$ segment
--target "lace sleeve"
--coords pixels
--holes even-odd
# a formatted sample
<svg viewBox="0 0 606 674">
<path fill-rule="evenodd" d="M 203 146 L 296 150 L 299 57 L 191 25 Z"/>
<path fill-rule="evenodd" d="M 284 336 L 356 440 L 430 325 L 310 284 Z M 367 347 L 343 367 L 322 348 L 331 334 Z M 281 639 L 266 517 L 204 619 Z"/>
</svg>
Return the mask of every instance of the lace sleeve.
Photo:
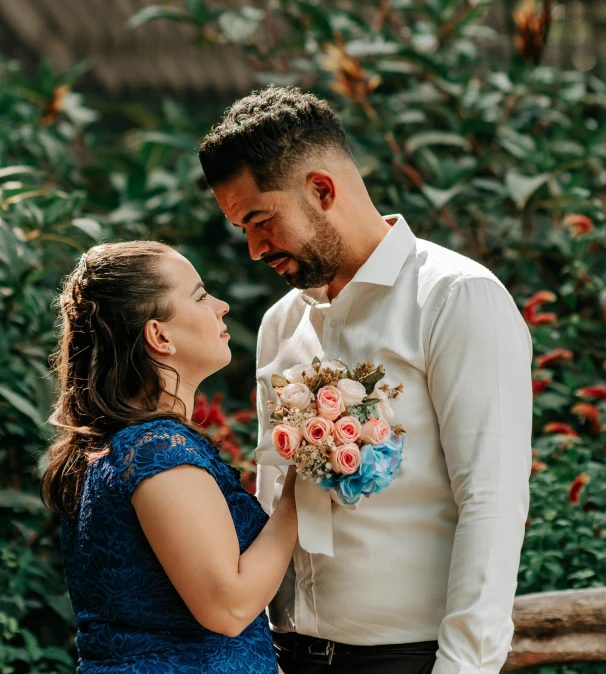
<svg viewBox="0 0 606 674">
<path fill-rule="evenodd" d="M 190 430 L 174 421 L 156 421 L 123 430 L 116 439 L 118 446 L 118 460 L 116 465 L 117 477 L 129 501 L 137 486 L 144 480 L 156 474 L 181 465 L 192 465 L 205 470 L 217 480 L 216 466 L 212 458 L 212 447 L 201 437 L 194 436 Z"/>
</svg>

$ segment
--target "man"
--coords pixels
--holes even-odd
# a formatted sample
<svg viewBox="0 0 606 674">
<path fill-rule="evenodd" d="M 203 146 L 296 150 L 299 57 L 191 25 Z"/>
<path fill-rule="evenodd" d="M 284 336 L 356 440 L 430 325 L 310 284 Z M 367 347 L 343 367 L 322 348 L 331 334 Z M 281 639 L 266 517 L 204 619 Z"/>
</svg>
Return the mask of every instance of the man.
<svg viewBox="0 0 606 674">
<path fill-rule="evenodd" d="M 270 425 L 264 403 L 269 397 L 271 374 L 314 359 L 383 363 L 391 386 L 403 383 L 405 392 L 393 402 L 394 420 L 407 430 L 402 468 L 397 479 L 380 494 L 364 500 L 355 511 L 333 504 L 334 557 L 307 553 L 298 545 L 291 568 L 268 611 L 283 672 L 317 673 L 497 674 L 506 658 L 513 631 L 511 613 L 528 504 L 532 402 L 530 368 L 532 347 L 529 333 L 509 293 L 492 273 L 472 260 L 414 236 L 401 215 L 382 217 L 374 206 L 355 165 L 341 125 L 328 104 L 295 88 L 270 87 L 236 102 L 201 144 L 200 159 L 208 182 L 227 218 L 246 233 L 251 258 L 269 264 L 294 288 L 265 314 L 259 335 L 258 367 L 260 439 Z M 273 466 L 259 467 L 258 498 L 270 513 L 281 490 L 281 472 Z"/>
</svg>

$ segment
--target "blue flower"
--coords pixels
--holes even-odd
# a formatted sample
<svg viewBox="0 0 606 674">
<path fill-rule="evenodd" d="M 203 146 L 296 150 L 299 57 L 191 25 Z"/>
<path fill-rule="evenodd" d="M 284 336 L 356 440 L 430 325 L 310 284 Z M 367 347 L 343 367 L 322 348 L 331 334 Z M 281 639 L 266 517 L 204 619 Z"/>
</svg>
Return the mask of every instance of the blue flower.
<svg viewBox="0 0 606 674">
<path fill-rule="evenodd" d="M 377 445 L 366 444 L 361 449 L 361 464 L 353 475 L 333 475 L 320 481 L 319 486 L 328 489 L 334 489 L 342 502 L 349 505 L 354 505 L 359 501 L 362 495 L 368 497 L 372 494 L 377 494 L 387 487 L 398 474 L 402 460 L 403 438 L 392 432 L 389 439 Z"/>
</svg>

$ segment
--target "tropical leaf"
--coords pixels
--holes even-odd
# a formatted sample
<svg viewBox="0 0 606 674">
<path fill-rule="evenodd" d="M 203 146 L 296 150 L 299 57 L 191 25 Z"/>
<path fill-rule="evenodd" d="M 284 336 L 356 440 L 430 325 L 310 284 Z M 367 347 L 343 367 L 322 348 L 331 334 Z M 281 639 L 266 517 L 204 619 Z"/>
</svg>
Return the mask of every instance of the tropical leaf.
<svg viewBox="0 0 606 674">
<path fill-rule="evenodd" d="M 41 426 L 46 422 L 39 410 L 36 409 L 32 403 L 20 394 L 3 385 L 0 385 L 0 396 L 4 398 L 12 407 L 29 418 L 37 426 Z"/>
</svg>

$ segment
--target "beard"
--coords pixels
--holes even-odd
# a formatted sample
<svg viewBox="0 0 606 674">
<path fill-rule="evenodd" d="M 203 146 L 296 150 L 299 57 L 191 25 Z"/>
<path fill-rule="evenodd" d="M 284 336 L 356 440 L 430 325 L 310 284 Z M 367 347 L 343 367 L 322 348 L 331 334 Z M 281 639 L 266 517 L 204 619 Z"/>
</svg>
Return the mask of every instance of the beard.
<svg viewBox="0 0 606 674">
<path fill-rule="evenodd" d="M 307 218 L 312 232 L 312 236 L 296 255 L 290 254 L 291 258 L 297 262 L 297 270 L 293 273 L 284 275 L 285 280 L 291 287 L 299 289 L 306 289 L 323 287 L 333 281 L 343 259 L 344 243 L 342 237 L 330 222 L 327 217 L 316 212 L 307 202 L 303 201 L 302 206 Z"/>
</svg>

